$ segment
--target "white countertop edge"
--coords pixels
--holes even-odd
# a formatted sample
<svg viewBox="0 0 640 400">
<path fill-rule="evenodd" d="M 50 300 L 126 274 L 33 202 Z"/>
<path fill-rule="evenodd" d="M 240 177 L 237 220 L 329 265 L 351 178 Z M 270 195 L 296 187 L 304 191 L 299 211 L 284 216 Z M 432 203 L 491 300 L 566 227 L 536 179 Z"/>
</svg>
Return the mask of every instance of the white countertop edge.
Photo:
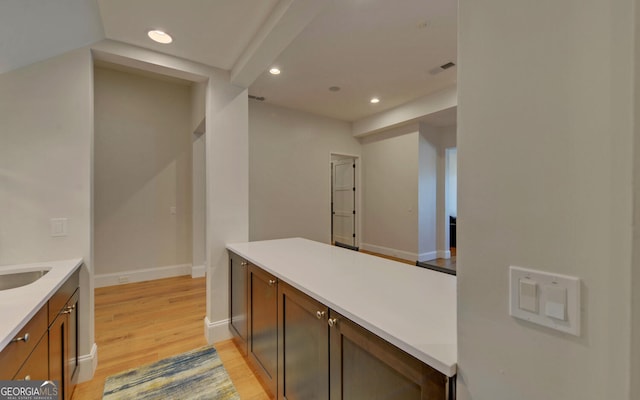
<svg viewBox="0 0 640 400">
<path fill-rule="evenodd" d="M 306 289 L 301 286 L 286 279 L 254 262 L 254 263 L 278 278 L 283 280 L 292 286 L 323 304 L 332 310 L 338 313 L 383 339 L 449 377 L 453 377 L 457 372 L 457 362 L 449 363 L 439 360 L 409 344 L 393 335 L 363 319 L 358 316 L 351 313 L 333 302 Z"/>
<path fill-rule="evenodd" d="M 27 271 L 44 268 L 52 268 L 49 272 L 37 281 L 22 287 L 0 291 L 0 319 L 3 323 L 0 327 L 0 351 L 4 349 L 19 332 L 64 283 L 83 263 L 83 258 L 48 262 L 0 266 L 0 274 L 6 273 Z"/>
<path fill-rule="evenodd" d="M 323 297 L 285 276 L 267 266 L 254 258 L 245 254 L 235 246 L 245 244 L 243 243 L 231 243 L 226 245 L 226 248 L 237 253 L 255 265 L 263 269 L 276 277 L 276 278 L 281 279 L 290 285 L 320 302 L 378 336 L 442 373 L 449 377 L 455 376 L 457 372 L 457 362 L 454 360 L 440 360 L 399 339 L 395 336 L 344 309 L 343 307 Z M 387 261 L 398 263 L 396 261 L 386 260 Z"/>
</svg>

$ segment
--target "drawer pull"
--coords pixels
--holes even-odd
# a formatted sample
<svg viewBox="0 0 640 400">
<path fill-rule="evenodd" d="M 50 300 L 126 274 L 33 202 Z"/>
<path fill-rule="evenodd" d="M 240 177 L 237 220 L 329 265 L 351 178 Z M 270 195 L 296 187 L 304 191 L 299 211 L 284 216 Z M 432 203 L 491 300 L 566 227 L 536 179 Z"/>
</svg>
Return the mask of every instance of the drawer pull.
<svg viewBox="0 0 640 400">
<path fill-rule="evenodd" d="M 317 319 L 321 319 L 325 316 L 326 312 L 324 311 L 317 311 L 316 314 Z"/>
<path fill-rule="evenodd" d="M 277 282 L 278 281 L 274 279 L 270 279 L 268 282 L 269 286 L 274 286 Z"/>
<path fill-rule="evenodd" d="M 244 261 L 242 261 L 240 265 L 243 266 L 247 266 L 248 264 L 248 262 Z"/>
<path fill-rule="evenodd" d="M 63 311 L 60 312 L 63 314 L 68 314 L 72 313 L 75 309 L 75 304 L 71 306 L 67 306 Z"/>
<path fill-rule="evenodd" d="M 12 342 L 17 342 L 24 341 L 25 343 L 29 341 L 30 337 L 30 334 L 28 333 L 24 333 L 26 334 L 22 337 L 18 337 L 13 339 Z"/>
<path fill-rule="evenodd" d="M 337 318 L 329 318 L 328 320 L 328 324 L 330 327 L 334 327 L 337 326 L 338 321 Z"/>
</svg>

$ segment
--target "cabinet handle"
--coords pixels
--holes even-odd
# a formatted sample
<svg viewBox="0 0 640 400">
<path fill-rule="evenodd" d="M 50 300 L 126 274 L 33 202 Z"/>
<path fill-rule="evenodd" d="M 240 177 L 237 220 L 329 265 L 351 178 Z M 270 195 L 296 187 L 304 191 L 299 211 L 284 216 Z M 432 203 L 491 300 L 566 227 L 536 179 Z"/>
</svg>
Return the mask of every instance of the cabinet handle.
<svg viewBox="0 0 640 400">
<path fill-rule="evenodd" d="M 31 379 L 30 375 L 26 375 L 24 379 L 26 381 L 30 381 Z"/>
<path fill-rule="evenodd" d="M 29 341 L 30 337 L 30 334 L 28 333 L 24 333 L 26 334 L 22 337 L 18 337 L 13 339 L 12 342 L 17 342 L 24 341 L 25 343 Z"/>
<path fill-rule="evenodd" d="M 73 312 L 76 306 L 75 307 L 75 303 L 74 305 L 68 306 L 62 311 L 60 312 L 63 314 L 69 314 Z"/>
<path fill-rule="evenodd" d="M 324 311 L 317 311 L 316 314 L 317 319 L 321 319 L 325 316 L 326 312 Z"/>
<path fill-rule="evenodd" d="M 337 326 L 338 320 L 337 318 L 329 318 L 328 320 L 328 324 L 330 327 L 334 327 Z"/>
<path fill-rule="evenodd" d="M 274 286 L 277 282 L 278 281 L 274 279 L 270 279 L 268 282 L 269 286 Z"/>
<path fill-rule="evenodd" d="M 248 264 L 248 262 L 244 261 L 243 261 L 239 264 L 242 266 L 247 266 Z"/>
</svg>

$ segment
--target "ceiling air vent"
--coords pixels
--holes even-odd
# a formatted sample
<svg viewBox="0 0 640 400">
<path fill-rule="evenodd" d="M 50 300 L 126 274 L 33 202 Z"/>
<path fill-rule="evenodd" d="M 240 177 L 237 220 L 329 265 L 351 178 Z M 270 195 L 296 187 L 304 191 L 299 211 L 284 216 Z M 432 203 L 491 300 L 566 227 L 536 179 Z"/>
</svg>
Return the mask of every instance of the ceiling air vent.
<svg viewBox="0 0 640 400">
<path fill-rule="evenodd" d="M 450 68 L 454 67 L 456 64 L 452 62 L 448 62 L 438 67 L 434 68 L 429 71 L 430 74 L 434 75 L 439 73 Z"/>
<path fill-rule="evenodd" d="M 251 99 L 259 101 L 264 101 L 265 99 L 265 97 L 259 96 L 248 95 L 249 99 Z"/>
</svg>

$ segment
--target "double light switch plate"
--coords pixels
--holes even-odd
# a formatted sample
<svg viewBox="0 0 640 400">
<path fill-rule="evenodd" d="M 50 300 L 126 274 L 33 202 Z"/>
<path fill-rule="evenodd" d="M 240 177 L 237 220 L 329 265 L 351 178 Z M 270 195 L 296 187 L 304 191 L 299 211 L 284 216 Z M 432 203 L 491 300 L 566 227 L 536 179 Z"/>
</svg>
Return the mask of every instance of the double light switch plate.
<svg viewBox="0 0 640 400">
<path fill-rule="evenodd" d="M 580 282 L 579 278 L 518 267 L 510 266 L 510 315 L 514 317 L 578 336 L 580 335 Z"/>
</svg>

